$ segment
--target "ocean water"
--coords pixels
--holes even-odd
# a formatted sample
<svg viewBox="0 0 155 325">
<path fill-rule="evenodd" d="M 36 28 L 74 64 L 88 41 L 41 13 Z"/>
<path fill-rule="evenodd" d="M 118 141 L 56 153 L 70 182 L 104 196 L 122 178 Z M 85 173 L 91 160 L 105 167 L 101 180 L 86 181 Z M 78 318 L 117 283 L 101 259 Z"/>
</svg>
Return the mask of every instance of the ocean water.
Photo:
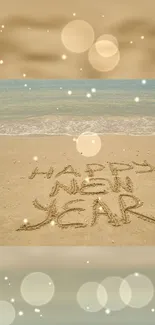
<svg viewBox="0 0 155 325">
<path fill-rule="evenodd" d="M 116 134 L 139 135 L 155 135 L 155 80 L 146 80 L 145 83 L 140 80 L 28 80 L 23 78 L 22 80 L 0 80 L 0 135 L 78 135 L 84 132 L 92 132 L 100 134 Z M 134 101 L 136 97 L 140 98 L 138 102 Z M 72 92 L 69 96 L 68 91 Z"/>
</svg>

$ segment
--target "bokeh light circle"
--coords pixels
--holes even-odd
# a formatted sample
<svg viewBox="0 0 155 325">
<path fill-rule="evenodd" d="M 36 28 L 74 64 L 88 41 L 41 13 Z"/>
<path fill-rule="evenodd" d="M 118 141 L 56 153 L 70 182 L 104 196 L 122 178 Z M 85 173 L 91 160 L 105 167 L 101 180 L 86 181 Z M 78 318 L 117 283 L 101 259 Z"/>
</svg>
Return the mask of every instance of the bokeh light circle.
<svg viewBox="0 0 155 325">
<path fill-rule="evenodd" d="M 91 25 L 87 22 L 83 20 L 74 20 L 70 22 L 63 28 L 61 35 L 62 42 L 67 49 L 72 52 L 77 53 L 82 53 L 88 50 L 92 45 L 94 41 L 94 31 Z"/>
<path fill-rule="evenodd" d="M 106 289 L 105 291 L 103 287 L 102 290 L 102 306 L 99 302 L 97 296 L 97 292 L 99 284 L 96 282 L 87 282 L 82 285 L 78 291 L 77 296 L 77 300 L 81 308 L 89 312 L 96 312 L 100 311 L 103 307 L 104 303 L 105 305 L 107 301 L 107 296 Z"/>
<path fill-rule="evenodd" d="M 128 276 L 124 279 L 120 287 L 120 295 L 123 302 L 133 308 L 140 308 L 144 307 L 149 304 L 149 303 L 152 299 L 154 295 L 154 288 L 152 283 L 150 279 L 146 276 L 141 274 L 136 273 Z M 127 289 L 126 282 L 128 283 L 128 287 Z"/>
<path fill-rule="evenodd" d="M 118 51 L 118 47 L 111 41 L 107 40 L 99 40 L 101 41 L 97 41 L 95 44 L 96 49 L 99 55 L 103 56 L 103 58 L 106 58 L 114 56 Z"/>
<path fill-rule="evenodd" d="M 33 306 L 41 306 L 46 304 L 52 299 L 55 290 L 53 281 L 51 279 L 47 274 L 40 272 L 34 272 L 36 273 L 31 273 L 26 276 L 23 280 L 21 286 L 21 293 L 24 300 L 29 304 Z"/>
<path fill-rule="evenodd" d="M 110 34 L 105 34 L 101 35 L 101 36 L 97 38 L 96 42 L 102 41 L 106 41 L 106 40 L 114 43 L 117 48 L 119 47 L 119 45 L 118 41 L 116 37 Z"/>
<path fill-rule="evenodd" d="M 110 50 L 106 51 L 108 50 L 104 51 L 104 50 L 108 41 L 104 40 L 102 42 L 102 40 L 93 44 L 88 53 L 88 58 L 89 62 L 93 68 L 99 71 L 104 72 L 112 71 L 118 64 L 120 60 L 120 53 L 118 47 L 112 42 L 111 41 L 112 45 L 111 47 L 112 49 L 112 55 L 115 51 L 115 54 L 111 56 L 106 57 L 104 54 L 104 52 L 107 56 Z M 99 52 L 103 54 L 102 55 L 100 54 L 99 53 Z"/>
<path fill-rule="evenodd" d="M 11 325 L 14 321 L 16 315 L 15 310 L 11 303 L 10 303 L 6 301 L 0 301 L 0 325 Z"/>
<path fill-rule="evenodd" d="M 79 153 L 86 157 L 92 157 L 96 155 L 97 155 L 101 148 L 101 140 L 99 136 L 95 133 L 89 132 L 84 132 L 77 138 L 76 143 L 76 147 Z"/>
<path fill-rule="evenodd" d="M 98 288 L 97 295 L 99 301 L 102 306 L 102 289 L 103 287 L 106 291 L 108 296 L 107 302 L 105 306 L 106 309 L 113 311 L 119 311 L 126 307 L 126 305 L 122 300 L 120 296 L 119 289 L 120 291 L 120 286 L 122 283 L 123 279 L 120 277 L 106 277 L 101 283 Z"/>
</svg>

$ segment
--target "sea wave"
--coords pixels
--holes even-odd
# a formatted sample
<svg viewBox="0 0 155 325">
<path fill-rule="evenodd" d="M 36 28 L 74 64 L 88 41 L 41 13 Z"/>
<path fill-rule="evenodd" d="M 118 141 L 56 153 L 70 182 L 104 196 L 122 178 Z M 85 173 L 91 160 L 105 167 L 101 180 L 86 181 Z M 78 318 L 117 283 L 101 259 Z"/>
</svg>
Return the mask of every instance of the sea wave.
<svg viewBox="0 0 155 325">
<path fill-rule="evenodd" d="M 102 117 L 85 119 L 81 118 L 81 119 L 72 118 L 68 119 L 67 118 L 63 119 L 62 117 L 50 118 L 44 117 L 46 118 L 34 118 L 22 120 L 10 121 L 0 121 L 0 135 L 22 136 L 37 135 L 65 135 L 76 136 L 84 132 L 91 132 L 99 134 L 111 134 L 134 135 L 155 135 L 155 118 L 146 117 L 132 118 L 120 118 L 116 117 L 110 118 L 106 118 Z"/>
</svg>

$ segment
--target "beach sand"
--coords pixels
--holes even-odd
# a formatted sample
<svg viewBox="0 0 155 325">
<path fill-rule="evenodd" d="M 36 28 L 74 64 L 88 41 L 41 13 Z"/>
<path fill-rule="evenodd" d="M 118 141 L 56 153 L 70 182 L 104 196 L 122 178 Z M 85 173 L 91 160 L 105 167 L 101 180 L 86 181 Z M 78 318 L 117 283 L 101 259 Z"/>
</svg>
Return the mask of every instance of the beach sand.
<svg viewBox="0 0 155 325">
<path fill-rule="evenodd" d="M 155 58 L 154 54 L 155 48 L 154 41 L 155 29 L 154 18 L 155 4 L 154 0 L 145 1 L 133 0 L 128 1 L 120 0 L 114 1 L 110 0 L 108 1 L 98 0 L 97 4 L 92 0 L 58 0 L 53 2 L 49 0 L 29 0 L 25 1 L 21 0 L 12 1 L 8 0 L 1 0 L 0 23 L 0 47 L 1 49 L 0 58 L 3 62 L 0 66 L 0 79 L 10 79 L 23 78 L 23 74 L 26 74 L 26 78 L 41 79 L 87 79 L 91 78 L 102 79 L 106 79 L 151 78 L 155 78 Z M 71 52 L 62 44 L 61 35 L 62 30 L 71 20 L 85 20 L 93 27 L 95 35 L 95 42 L 102 34 L 112 34 L 118 40 L 121 59 L 115 69 L 109 72 L 101 72 L 94 69 L 88 61 L 88 51 L 84 53 L 78 54 Z M 66 60 L 61 59 L 63 54 L 67 56 Z"/>
<path fill-rule="evenodd" d="M 0 137 L 0 222 L 0 245 L 4 246 L 33 245 L 62 246 L 69 245 L 101 246 L 150 245 L 155 245 L 155 220 L 155 202 L 154 198 L 155 188 L 155 153 L 154 146 L 155 136 L 128 136 L 110 135 L 101 137 L 102 146 L 98 154 L 93 157 L 86 157 L 77 151 L 76 143 L 71 136 L 19 137 Z M 127 175 L 129 184 L 125 189 L 121 188 L 119 192 L 110 183 L 117 185 L 118 181 L 124 182 Z M 69 194 L 63 189 L 54 188 L 57 182 L 69 186 L 72 179 L 72 187 Z M 143 202 L 143 206 L 135 208 L 126 214 L 124 204 L 129 207 L 135 205 L 139 201 Z M 38 166 L 38 171 L 47 173 L 52 166 L 51 173 L 32 176 L 32 172 Z M 118 172 L 111 171 L 115 166 L 119 169 L 128 168 L 129 170 Z M 111 165 L 111 170 L 109 163 L 122 163 L 131 165 Z M 79 223 L 84 227 L 76 228 L 73 223 Z M 90 174 L 90 169 L 101 169 L 95 172 Z M 48 217 L 47 224 L 39 224 Z M 135 165 L 133 161 L 140 164 L 144 163 L 144 166 Z M 98 194 L 83 194 L 86 192 L 95 192 Z M 65 209 L 74 209 L 66 214 Z M 80 190 L 76 192 L 75 182 Z M 91 181 L 91 177 L 100 179 Z M 138 197 L 137 202 L 131 196 Z M 70 200 L 78 200 L 69 204 Z M 24 218 L 27 225 L 23 226 Z M 33 157 L 39 157 L 36 162 Z M 135 211 L 139 216 L 130 212 Z M 100 178 L 107 178 L 106 182 Z M 89 171 L 86 172 L 86 163 Z M 49 203 L 56 200 L 53 205 Z M 120 195 L 130 195 L 125 197 Z M 68 206 L 63 207 L 68 202 Z M 19 227 L 21 231 L 16 231 Z M 70 165 L 74 168 L 72 171 Z M 37 224 L 37 227 L 32 227 Z M 100 185 L 93 185 L 99 183 Z"/>
</svg>

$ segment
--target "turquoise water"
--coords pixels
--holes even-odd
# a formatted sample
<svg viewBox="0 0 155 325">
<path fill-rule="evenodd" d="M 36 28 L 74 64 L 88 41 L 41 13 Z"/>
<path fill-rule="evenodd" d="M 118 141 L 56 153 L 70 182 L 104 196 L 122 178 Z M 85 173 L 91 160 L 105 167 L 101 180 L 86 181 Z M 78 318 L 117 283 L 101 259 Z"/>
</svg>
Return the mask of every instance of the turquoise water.
<svg viewBox="0 0 155 325">
<path fill-rule="evenodd" d="M 8 80 L 0 81 L 0 134 L 13 135 L 24 134 L 73 134 L 79 132 L 88 131 L 102 133 L 118 133 L 139 134 L 143 133 L 150 134 L 155 133 L 155 80 L 146 80 L 146 84 L 143 84 L 141 80 L 28 80 L 24 79 L 22 80 Z M 139 102 L 135 102 L 135 97 L 139 97 Z M 67 91 L 73 91 L 70 96 Z M 91 94 L 91 97 L 87 98 L 87 94 Z M 91 91 L 95 88 L 95 92 Z"/>
</svg>

